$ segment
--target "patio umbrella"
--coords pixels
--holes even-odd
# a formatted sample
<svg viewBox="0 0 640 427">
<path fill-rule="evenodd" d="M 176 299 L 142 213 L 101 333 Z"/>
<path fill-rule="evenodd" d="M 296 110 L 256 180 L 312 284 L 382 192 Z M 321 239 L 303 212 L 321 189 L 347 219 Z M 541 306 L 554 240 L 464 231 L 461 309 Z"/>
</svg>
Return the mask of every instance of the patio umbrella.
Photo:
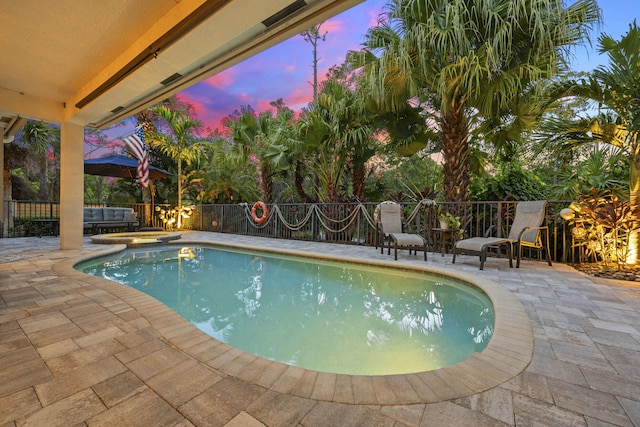
<svg viewBox="0 0 640 427">
<path fill-rule="evenodd" d="M 93 159 L 84 160 L 84 173 L 86 174 L 135 179 L 137 172 L 138 160 L 122 155 L 115 155 L 106 157 Z M 153 180 L 166 178 L 172 175 L 171 173 L 159 168 L 153 166 L 149 166 L 149 179 Z"/>
</svg>

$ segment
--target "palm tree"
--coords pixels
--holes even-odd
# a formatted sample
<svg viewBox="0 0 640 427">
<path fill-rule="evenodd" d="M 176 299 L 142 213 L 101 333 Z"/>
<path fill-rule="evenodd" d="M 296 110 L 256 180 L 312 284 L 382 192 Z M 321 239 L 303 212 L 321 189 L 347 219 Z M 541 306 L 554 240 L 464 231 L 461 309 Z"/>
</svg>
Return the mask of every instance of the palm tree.
<svg viewBox="0 0 640 427">
<path fill-rule="evenodd" d="M 249 164 L 245 167 L 239 168 L 229 161 L 229 153 L 232 149 L 233 143 L 223 138 L 214 138 L 211 148 L 212 152 L 211 160 L 204 170 L 202 181 L 204 194 L 203 199 L 206 202 L 217 203 L 235 203 L 256 200 L 260 195 L 255 180 L 255 167 Z"/>
<path fill-rule="evenodd" d="M 276 112 L 269 111 L 258 114 L 249 106 L 242 106 L 227 118 L 224 123 L 230 131 L 230 137 L 235 143 L 228 152 L 228 157 L 232 163 L 241 168 L 246 168 L 250 161 L 255 164 L 262 201 L 266 203 L 274 203 L 274 177 L 289 167 L 288 147 L 287 142 L 290 138 L 293 111 L 283 105 L 281 99 L 271 103 L 276 108 Z"/>
<path fill-rule="evenodd" d="M 55 200 L 58 198 L 57 194 L 51 194 L 49 182 L 49 171 L 51 167 L 49 156 L 50 152 L 54 161 L 59 158 L 60 150 L 60 132 L 59 128 L 40 121 L 29 120 L 24 126 L 21 132 L 21 139 L 28 145 L 27 158 L 37 164 L 39 181 L 38 199 L 43 200 L 49 200 L 52 196 Z M 60 168 L 55 167 L 56 171 Z"/>
<path fill-rule="evenodd" d="M 567 7 L 559 0 L 391 0 L 385 20 L 368 31 L 363 50 L 350 53 L 349 62 L 356 67 L 364 67 L 364 76 L 374 101 L 388 111 L 400 115 L 409 110 L 408 101 L 419 102 L 439 132 L 443 160 L 444 192 L 447 200 L 468 201 L 470 177 L 469 169 L 471 138 L 474 129 L 485 120 L 513 116 L 517 99 L 528 93 L 537 94 L 539 81 L 552 78 L 566 68 L 562 54 L 584 39 L 590 27 L 599 21 L 599 10 L 595 0 L 579 0 Z"/>
<path fill-rule="evenodd" d="M 599 53 L 607 53 L 609 64 L 599 67 L 583 79 L 564 82 L 555 88 L 554 97 L 573 95 L 586 98 L 595 102 L 598 106 L 594 113 L 573 120 L 558 118 L 551 119 L 547 129 L 546 141 L 564 144 L 565 148 L 571 150 L 587 144 L 609 144 L 629 156 L 629 200 L 633 220 L 640 221 L 640 143 L 638 123 L 640 123 L 640 50 L 640 30 L 634 21 L 630 26 L 628 32 L 618 41 L 605 34 L 598 37 Z M 640 259 L 640 236 L 637 230 L 631 233 L 627 263 L 636 264 Z"/>
<path fill-rule="evenodd" d="M 309 109 L 305 111 L 297 124 L 298 142 L 303 142 L 298 151 L 303 153 L 307 160 L 307 167 L 317 179 L 319 186 L 316 191 L 320 201 L 337 202 L 342 201 L 346 197 L 354 196 L 358 198 L 362 198 L 367 170 L 366 163 L 376 152 L 373 136 L 376 130 L 376 118 L 364 100 L 364 96 L 359 89 L 352 89 L 349 81 L 336 69 L 322 85 L 316 101 L 311 103 Z M 351 190 L 349 195 L 343 190 L 349 187 L 345 181 L 347 177 L 351 178 Z"/>
<path fill-rule="evenodd" d="M 273 199 L 273 192 L 272 177 L 269 170 L 269 164 L 260 158 L 256 159 L 258 151 L 260 147 L 262 137 L 269 133 L 268 126 L 272 118 L 271 113 L 263 113 L 259 115 L 249 106 L 241 106 L 240 110 L 236 110 L 224 120 L 224 124 L 230 131 L 230 138 L 235 142 L 228 154 L 230 162 L 240 168 L 246 168 L 252 156 L 256 161 L 258 179 L 261 198 L 265 203 L 272 203 Z"/>
<path fill-rule="evenodd" d="M 133 116 L 136 123 L 136 127 L 142 126 L 144 131 L 145 139 L 149 139 L 152 135 L 156 134 L 163 123 L 164 119 L 157 114 L 158 109 L 153 107 L 142 110 Z M 172 111 L 176 111 L 188 116 L 195 114 L 195 108 L 190 104 L 184 102 L 175 95 L 173 95 L 154 106 L 158 107 L 162 104 Z M 158 189 L 155 183 L 151 180 L 149 180 L 148 192 L 143 189 L 141 189 L 145 207 L 149 206 L 153 210 L 155 202 L 155 198 L 156 192 L 162 191 L 162 188 Z M 148 144 L 147 148 L 150 164 L 159 165 L 159 163 L 166 163 L 168 159 L 159 152 L 153 146 Z M 154 213 L 146 211 L 144 216 L 150 218 Z M 164 167 L 169 165 L 161 165 Z M 160 187 L 164 186 L 161 183 Z"/>
<path fill-rule="evenodd" d="M 144 128 L 145 135 L 151 135 L 157 132 L 158 128 L 162 125 L 163 118 L 157 114 L 158 108 L 153 108 L 162 105 L 173 111 L 176 111 L 188 116 L 195 114 L 195 109 L 191 104 L 183 102 L 175 95 L 173 95 L 153 107 L 142 110 L 133 116 L 133 118 L 136 122 L 136 126 L 143 126 Z"/>
<path fill-rule="evenodd" d="M 189 113 L 181 110 L 173 110 L 165 105 L 160 105 L 152 108 L 154 113 L 159 117 L 162 118 L 168 127 L 166 134 L 158 131 L 149 136 L 149 142 L 161 152 L 168 156 L 176 162 L 177 166 L 177 181 L 178 185 L 177 204 L 177 228 L 181 228 L 182 224 L 182 215 L 183 207 L 182 203 L 183 189 L 183 165 L 190 166 L 200 160 L 204 150 L 202 141 L 198 138 L 198 134 L 202 126 L 201 122 L 190 117 Z"/>
</svg>

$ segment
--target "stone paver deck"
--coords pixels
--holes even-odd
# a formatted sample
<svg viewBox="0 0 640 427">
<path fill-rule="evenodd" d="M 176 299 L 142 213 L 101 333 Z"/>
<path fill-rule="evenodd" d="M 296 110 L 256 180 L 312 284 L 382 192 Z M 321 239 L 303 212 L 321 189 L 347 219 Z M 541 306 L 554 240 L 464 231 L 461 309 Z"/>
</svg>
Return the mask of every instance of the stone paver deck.
<svg viewBox="0 0 640 427">
<path fill-rule="evenodd" d="M 378 377 L 348 376 L 313 372 L 260 359 L 210 338 L 154 299 L 122 285 L 78 273 L 71 268 L 74 261 L 99 251 L 118 249 L 86 242 L 82 250 L 60 251 L 58 238 L 0 239 L 0 426 L 108 425 L 287 426 L 568 425 L 573 426 L 640 425 L 640 286 L 635 283 L 590 278 L 561 263 L 550 267 L 545 262 L 525 261 L 520 269 L 509 269 L 505 259 L 488 258 L 484 271 L 478 270 L 478 258 L 462 256 L 451 266 L 451 257 L 430 256 L 427 262 L 402 250 L 397 263 L 375 248 L 253 238 L 211 233 L 185 233 L 183 239 L 267 247 L 420 268 L 444 269 L 486 283 L 497 310 L 496 335 L 485 352 L 451 368 L 420 374 Z"/>
</svg>

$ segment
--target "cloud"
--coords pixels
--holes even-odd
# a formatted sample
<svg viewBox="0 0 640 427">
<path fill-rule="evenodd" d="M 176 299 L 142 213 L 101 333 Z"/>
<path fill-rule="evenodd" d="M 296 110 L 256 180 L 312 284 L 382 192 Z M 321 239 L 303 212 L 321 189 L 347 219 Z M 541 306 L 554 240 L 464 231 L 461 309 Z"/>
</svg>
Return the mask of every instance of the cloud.
<svg viewBox="0 0 640 427">
<path fill-rule="evenodd" d="M 234 81 L 234 75 L 238 72 L 232 68 L 230 68 L 205 80 L 204 79 L 204 83 L 211 86 L 219 88 L 224 88 L 230 86 Z"/>
<path fill-rule="evenodd" d="M 336 33 L 343 32 L 345 25 L 343 20 L 334 18 L 327 21 L 321 24 L 319 34 L 322 35 L 326 33 Z"/>
<path fill-rule="evenodd" d="M 284 67 L 284 71 L 288 72 L 286 73 L 294 74 L 298 69 L 298 68 L 297 64 L 289 64 Z"/>
<path fill-rule="evenodd" d="M 105 147 L 110 149 L 112 150 L 116 150 L 124 147 L 124 142 L 123 142 L 119 140 L 115 140 L 106 143 Z"/>
<path fill-rule="evenodd" d="M 307 105 L 313 98 L 313 89 L 311 85 L 307 85 L 298 88 L 294 91 L 284 100 L 286 105 L 293 110 L 298 111 L 302 108 L 307 106 Z"/>
<path fill-rule="evenodd" d="M 379 24 L 380 16 L 381 12 L 382 14 L 382 7 L 379 8 L 375 7 L 373 8 L 372 8 L 367 11 L 367 15 L 369 19 L 368 22 L 367 27 L 374 27 L 378 25 Z"/>
<path fill-rule="evenodd" d="M 269 104 L 273 101 L 265 100 L 258 100 L 257 104 L 255 108 L 258 114 L 269 111 L 274 111 L 275 109 Z"/>
</svg>

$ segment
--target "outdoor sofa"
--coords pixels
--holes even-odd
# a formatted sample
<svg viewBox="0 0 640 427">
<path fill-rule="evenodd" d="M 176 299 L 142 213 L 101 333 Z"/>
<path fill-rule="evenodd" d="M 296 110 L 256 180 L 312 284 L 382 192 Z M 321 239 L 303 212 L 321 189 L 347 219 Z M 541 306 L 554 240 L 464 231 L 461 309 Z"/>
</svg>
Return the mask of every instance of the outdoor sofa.
<svg viewBox="0 0 640 427">
<path fill-rule="evenodd" d="M 83 228 L 86 232 L 90 231 L 93 234 L 100 234 L 105 230 L 113 231 L 125 229 L 128 231 L 137 231 L 139 228 L 139 222 L 136 217 L 137 215 L 132 208 L 114 207 L 104 207 L 100 208 L 88 207 L 84 208 Z"/>
</svg>

